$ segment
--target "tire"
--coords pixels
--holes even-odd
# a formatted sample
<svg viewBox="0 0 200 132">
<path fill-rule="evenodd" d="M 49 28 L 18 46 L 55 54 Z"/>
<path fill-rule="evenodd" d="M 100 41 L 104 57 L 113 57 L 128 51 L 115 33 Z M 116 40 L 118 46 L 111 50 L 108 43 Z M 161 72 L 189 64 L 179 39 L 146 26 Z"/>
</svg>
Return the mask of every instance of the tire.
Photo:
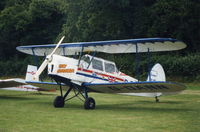
<svg viewBox="0 0 200 132">
<path fill-rule="evenodd" d="M 87 109 L 95 109 L 95 100 L 92 98 L 90 97 L 86 99 L 84 104 L 84 108 Z"/>
<path fill-rule="evenodd" d="M 64 107 L 64 98 L 61 96 L 57 96 L 54 101 L 53 105 L 55 106 L 53 107 L 60 108 Z"/>
</svg>

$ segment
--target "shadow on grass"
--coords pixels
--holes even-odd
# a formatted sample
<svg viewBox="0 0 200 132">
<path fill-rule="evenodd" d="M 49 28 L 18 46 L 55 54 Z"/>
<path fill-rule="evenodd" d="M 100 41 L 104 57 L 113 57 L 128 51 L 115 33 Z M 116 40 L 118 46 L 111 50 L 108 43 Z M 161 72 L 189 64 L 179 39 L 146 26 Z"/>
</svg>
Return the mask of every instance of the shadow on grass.
<svg viewBox="0 0 200 132">
<path fill-rule="evenodd" d="M 53 95 L 54 97 L 54 94 L 50 93 L 47 93 L 33 92 L 28 93 L 30 92 L 25 93 L 27 92 L 23 93 L 21 93 L 19 94 L 20 93 L 12 94 L 8 95 L 10 94 L 4 94 L 0 95 L 0 99 L 4 99 L 17 100 L 22 100 L 27 99 L 25 100 L 30 100 L 37 99 L 32 97 L 41 96 L 52 96 Z"/>
<path fill-rule="evenodd" d="M 102 110 L 122 111 L 144 111 L 161 112 L 175 112 L 180 111 L 178 112 L 183 112 L 188 111 L 193 109 L 183 107 L 185 106 L 184 105 L 184 101 L 162 101 L 157 103 L 153 101 L 133 101 L 135 102 L 122 103 L 116 104 L 109 103 L 111 104 L 101 104 L 97 105 L 97 109 Z M 179 105 L 178 107 L 176 106 Z"/>
<path fill-rule="evenodd" d="M 6 95 L 7 96 L 0 96 L 0 100 L 35 100 L 35 98 L 28 97 L 24 97 L 20 96 L 22 97 L 18 96 L 12 96 L 14 95 L 10 96 Z"/>
<path fill-rule="evenodd" d="M 84 103 L 80 102 L 80 103 L 75 102 L 77 103 L 69 102 L 65 102 L 65 104 L 63 108 L 55 108 L 53 104 L 54 102 L 54 98 L 53 100 L 46 102 L 39 102 L 40 105 L 48 106 L 52 106 L 52 108 L 59 109 L 83 109 L 83 107 Z"/>
<path fill-rule="evenodd" d="M 38 95 L 36 96 L 43 95 L 48 95 L 46 96 L 52 95 L 56 95 L 53 93 L 45 93 L 41 92 L 43 93 L 39 92 L 35 92 L 37 93 L 29 93 L 25 95 Z"/>
<path fill-rule="evenodd" d="M 163 108 L 163 105 L 158 106 L 154 107 L 152 104 L 152 106 L 144 104 L 145 105 L 140 104 L 142 105 L 136 105 L 128 103 L 124 103 L 126 104 L 110 104 L 98 105 L 96 109 L 101 110 L 105 110 L 120 111 L 138 111 L 145 112 L 143 111 L 159 112 L 184 112 L 193 110 L 191 109 L 190 109 L 186 108 L 188 109 L 182 108 L 176 108 L 176 106 L 174 105 L 170 107 L 164 106 Z"/>
<path fill-rule="evenodd" d="M 103 103 L 98 104 L 98 102 L 96 102 L 96 111 L 109 111 L 107 110 L 114 111 L 124 111 L 128 112 L 141 111 L 162 112 L 182 112 L 194 110 L 191 108 L 192 109 L 184 107 L 184 101 L 180 101 L 170 100 L 168 101 L 164 100 L 158 103 L 155 102 L 151 100 L 141 100 L 139 101 L 127 102 L 121 103 L 123 102 L 117 103 L 107 103 L 103 104 Z M 54 108 L 56 109 L 76 110 L 81 109 L 79 110 L 84 110 L 84 102 L 78 101 L 75 102 L 70 100 L 70 101 L 65 102 L 65 104 L 64 108 Z M 53 109 L 54 107 L 53 105 L 54 99 L 52 96 L 52 100 L 43 102 L 35 102 L 41 105 L 48 106 L 52 106 Z M 178 107 L 176 106 L 179 105 Z M 51 93 L 50 95 L 52 95 Z"/>
<path fill-rule="evenodd" d="M 182 101 L 163 101 L 161 100 L 160 102 L 148 101 L 138 101 L 134 103 L 139 104 L 153 104 L 151 105 L 156 104 L 184 104 L 184 102 Z"/>
<path fill-rule="evenodd" d="M 121 111 L 128 112 L 146 112 L 144 111 L 151 112 L 180 112 L 193 111 L 193 109 L 191 108 L 178 107 L 178 109 L 176 104 L 181 104 L 184 102 L 169 102 L 157 103 L 145 102 L 141 101 L 139 102 L 133 103 L 129 103 L 111 104 L 96 104 L 96 108 L 95 111 L 110 111 L 117 112 Z M 83 108 L 84 103 L 72 103 L 74 102 L 68 103 L 69 102 L 65 103 L 65 104 L 64 108 L 54 108 L 56 109 L 77 110 L 81 109 L 84 110 L 84 106 Z M 53 108 L 53 102 L 49 102 L 44 105 L 52 105 Z M 170 106 L 166 105 L 168 104 L 172 106 Z"/>
</svg>

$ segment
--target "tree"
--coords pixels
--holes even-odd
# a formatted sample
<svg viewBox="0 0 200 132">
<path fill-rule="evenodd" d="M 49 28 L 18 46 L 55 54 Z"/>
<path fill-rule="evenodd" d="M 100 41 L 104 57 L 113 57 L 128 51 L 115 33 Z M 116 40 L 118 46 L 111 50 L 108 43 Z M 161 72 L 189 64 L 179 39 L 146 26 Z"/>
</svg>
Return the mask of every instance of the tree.
<svg viewBox="0 0 200 132">
<path fill-rule="evenodd" d="M 7 7 L 5 9 L 1 11 L 0 16 L 0 43 L 1 47 L 0 52 L 0 58 L 3 59 L 7 59 L 13 56 L 17 53 L 15 48 L 20 45 L 36 44 L 47 43 L 51 43 L 53 42 L 60 31 L 63 23 L 64 13 L 62 6 L 63 6 L 62 1 L 58 0 L 49 1 L 47 0 L 32 0 L 31 3 L 26 2 L 22 4 L 20 0 L 18 0 L 11 2 L 12 1 L 7 1 L 6 5 Z"/>
<path fill-rule="evenodd" d="M 28 23 L 29 23 L 28 16 L 27 12 L 25 11 L 23 6 L 17 5 L 16 6 L 10 7 L 7 8 L 0 12 L 0 44 L 1 46 L 0 57 L 6 59 L 10 57 L 8 56 L 12 56 L 16 53 L 15 48 L 16 47 L 18 42 L 19 42 L 19 38 L 23 37 L 21 36 L 25 30 L 24 30 Z"/>
<path fill-rule="evenodd" d="M 176 38 L 185 42 L 189 45 L 189 49 L 194 51 L 199 51 L 199 45 L 198 45 L 200 42 L 198 38 L 200 34 L 200 29 L 199 31 L 200 23 L 200 14 L 199 16 L 200 8 L 200 4 L 194 0 L 175 0 L 177 1 L 171 0 L 159 0 L 150 8 L 149 9 L 149 19 L 148 36 L 151 37 L 155 36 L 164 37 L 169 37 Z"/>
</svg>

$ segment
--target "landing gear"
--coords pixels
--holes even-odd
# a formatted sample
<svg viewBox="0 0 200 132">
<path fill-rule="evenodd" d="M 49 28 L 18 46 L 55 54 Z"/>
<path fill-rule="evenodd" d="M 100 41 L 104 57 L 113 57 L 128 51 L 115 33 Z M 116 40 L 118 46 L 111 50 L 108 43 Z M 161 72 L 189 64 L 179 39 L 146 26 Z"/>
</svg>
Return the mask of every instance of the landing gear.
<svg viewBox="0 0 200 132">
<path fill-rule="evenodd" d="M 54 101 L 53 105 L 55 106 L 53 107 L 60 108 L 64 107 L 64 98 L 61 96 L 57 96 Z"/>
<path fill-rule="evenodd" d="M 54 101 L 53 105 L 55 106 L 53 107 L 59 108 L 64 107 L 65 101 L 67 101 L 75 97 L 77 97 L 84 102 L 84 108 L 88 110 L 89 109 L 95 109 L 95 100 L 93 98 L 89 97 L 88 96 L 88 92 L 86 87 L 80 87 L 75 85 L 71 85 L 70 87 L 63 96 L 63 94 L 62 89 L 60 84 L 60 90 L 61 96 L 57 96 Z M 67 98 L 69 94 L 72 91 L 74 91 L 74 96 L 73 96 L 69 98 Z M 81 97 L 78 96 L 81 95 Z"/>
<path fill-rule="evenodd" d="M 87 109 L 95 109 L 95 100 L 93 98 L 89 97 L 90 98 L 85 99 L 84 108 Z"/>
<path fill-rule="evenodd" d="M 157 96 L 156 95 L 155 99 L 158 104 L 159 100 Z"/>
</svg>

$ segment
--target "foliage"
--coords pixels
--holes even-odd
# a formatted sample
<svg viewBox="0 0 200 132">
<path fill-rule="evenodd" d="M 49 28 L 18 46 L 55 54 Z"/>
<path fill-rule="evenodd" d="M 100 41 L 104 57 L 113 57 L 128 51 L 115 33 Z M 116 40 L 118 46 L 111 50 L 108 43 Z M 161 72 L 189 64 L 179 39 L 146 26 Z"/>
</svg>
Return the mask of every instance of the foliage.
<svg viewBox="0 0 200 132">
<path fill-rule="evenodd" d="M 12 60 L 8 61 L 0 61 L 0 76 L 11 76 L 9 75 L 14 76 L 18 76 L 25 75 L 26 73 L 26 69 L 28 64 L 33 64 L 33 59 L 32 57 L 28 57 L 24 59 L 14 58 Z"/>
<path fill-rule="evenodd" d="M 176 38 L 183 41 L 187 43 L 189 47 L 188 50 L 193 50 L 200 51 L 195 48 L 199 48 L 200 40 L 199 42 L 200 29 L 199 31 L 200 23 L 200 14 L 199 16 L 200 8 L 200 4 L 195 2 L 198 2 L 194 0 L 175 0 L 177 1 L 171 0 L 160 0 L 154 4 L 149 10 L 150 26 L 152 26 L 148 28 L 148 36 L 152 37 L 154 36 L 165 37 L 169 37 Z"/>
<path fill-rule="evenodd" d="M 90 41 L 135 38 L 152 37 L 172 37 L 187 43 L 188 47 L 184 52 L 184 57 L 179 58 L 168 55 L 167 56 L 162 55 L 164 58 L 155 58 L 158 60 L 162 60 L 163 66 L 167 68 L 167 72 L 173 75 L 182 76 L 190 76 L 195 77 L 199 74 L 197 61 L 195 61 L 196 56 L 194 54 L 190 55 L 191 52 L 198 53 L 200 48 L 200 42 L 199 38 L 200 32 L 199 28 L 200 26 L 200 3 L 196 0 L 156 0 L 158 1 L 150 0 L 100 0 L 50 0 L 0 0 L 0 57 L 1 67 L 9 64 L 14 60 L 16 61 L 15 65 L 20 65 L 17 60 L 26 57 L 26 56 L 16 51 L 16 47 L 20 45 L 38 44 L 55 43 L 62 35 L 66 35 L 65 42 Z M 125 72 L 129 74 L 134 74 L 130 71 L 135 68 L 134 64 L 129 62 L 134 62 L 134 57 L 131 55 L 117 55 L 117 63 L 121 64 L 124 63 Z M 145 62 L 142 62 L 140 67 L 142 75 L 146 69 L 145 66 Z M 13 72 L 8 73 L 4 70 L 2 70 L 1 75 L 8 74 L 12 74 Z M 165 57 L 169 58 L 170 60 L 164 61 Z M 194 69 L 189 72 L 187 68 Z M 175 67 L 175 71 L 171 69 Z M 170 58 L 176 59 L 174 60 L 170 59 Z M 178 66 L 180 70 L 178 72 Z"/>
<path fill-rule="evenodd" d="M 58 0 L 48 1 L 50 0 L 33 0 L 29 2 L 20 2 L 14 1 L 13 5 L 12 2 L 8 0 L 7 5 L 0 13 L 0 43 L 1 47 L 0 52 L 0 59 L 8 59 L 18 54 L 15 49 L 16 46 L 23 45 L 27 43 L 30 44 L 39 43 L 46 42 L 44 43 L 49 43 L 55 40 L 56 37 L 60 31 L 63 22 L 62 21 L 64 17 L 63 15 L 64 13 L 62 10 L 62 2 Z"/>
</svg>

